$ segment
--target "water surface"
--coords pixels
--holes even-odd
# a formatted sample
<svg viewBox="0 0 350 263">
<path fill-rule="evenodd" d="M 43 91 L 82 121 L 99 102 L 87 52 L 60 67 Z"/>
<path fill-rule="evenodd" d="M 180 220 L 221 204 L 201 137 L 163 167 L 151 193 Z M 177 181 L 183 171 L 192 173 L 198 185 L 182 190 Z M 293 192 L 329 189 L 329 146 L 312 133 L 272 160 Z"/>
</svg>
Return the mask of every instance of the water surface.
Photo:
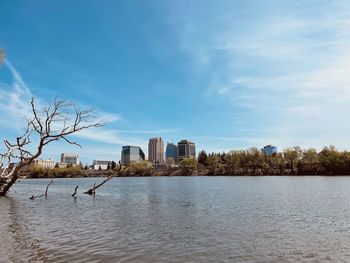
<svg viewBox="0 0 350 263">
<path fill-rule="evenodd" d="M 114 178 L 99 189 L 94 197 L 80 194 L 96 182 L 100 182 L 102 178 L 76 179 L 55 179 L 47 198 L 29 200 L 30 195 L 43 193 L 49 180 L 21 180 L 14 188 L 7 198 L 0 198 L 0 262 L 199 262 L 350 262 L 350 177 L 149 177 L 147 178 Z M 70 197 L 78 183 L 78 198 Z"/>
</svg>

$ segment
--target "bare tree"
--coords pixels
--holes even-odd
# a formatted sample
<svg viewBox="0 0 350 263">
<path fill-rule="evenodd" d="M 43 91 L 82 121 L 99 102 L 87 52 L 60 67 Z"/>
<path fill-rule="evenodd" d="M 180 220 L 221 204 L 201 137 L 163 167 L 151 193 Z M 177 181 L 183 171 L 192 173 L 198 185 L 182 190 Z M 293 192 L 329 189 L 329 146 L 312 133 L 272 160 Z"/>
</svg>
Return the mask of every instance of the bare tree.
<svg viewBox="0 0 350 263">
<path fill-rule="evenodd" d="M 0 196 L 4 196 L 16 181 L 18 178 L 22 169 L 30 164 L 41 155 L 45 146 L 55 141 L 62 140 L 70 144 L 82 147 L 78 143 L 70 139 L 70 135 L 75 134 L 87 129 L 95 127 L 101 127 L 107 123 L 96 118 L 93 109 L 81 109 L 74 104 L 61 100 L 56 98 L 53 103 L 49 102 L 48 106 L 38 110 L 36 102 L 32 97 L 31 104 L 31 117 L 27 119 L 27 125 L 24 134 L 18 138 L 13 142 L 5 139 L 4 142 L 6 149 L 4 153 L 0 154 Z M 9 165 L 15 161 L 19 162 L 15 165 Z M 33 136 L 35 139 L 32 143 Z M 34 141 L 35 144 L 33 148 Z"/>
</svg>

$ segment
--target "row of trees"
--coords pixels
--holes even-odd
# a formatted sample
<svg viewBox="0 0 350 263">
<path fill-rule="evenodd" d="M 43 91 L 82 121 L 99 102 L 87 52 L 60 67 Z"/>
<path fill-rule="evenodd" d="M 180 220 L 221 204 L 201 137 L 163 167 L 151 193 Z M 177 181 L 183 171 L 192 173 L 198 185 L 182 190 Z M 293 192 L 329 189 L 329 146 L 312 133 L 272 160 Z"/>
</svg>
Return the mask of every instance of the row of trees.
<svg viewBox="0 0 350 263">
<path fill-rule="evenodd" d="M 133 163 L 120 171 L 120 176 L 141 176 L 162 175 L 190 175 L 194 174 L 203 175 L 350 175 L 350 152 L 337 150 L 334 146 L 324 147 L 320 152 L 313 148 L 307 149 L 302 149 L 298 146 L 285 149 L 283 151 L 270 156 L 266 155 L 256 148 L 252 148 L 245 150 L 235 151 L 231 151 L 227 153 L 214 153 L 208 154 L 204 151 L 200 152 L 197 159 L 189 158 L 184 159 L 178 163 L 179 168 L 173 168 L 168 164 L 170 170 L 164 170 L 157 173 L 153 167 L 146 162 L 142 163 Z"/>
<path fill-rule="evenodd" d="M 93 167 L 86 164 L 84 165 L 81 161 L 79 165 L 79 166 L 74 165 L 70 164 L 67 164 L 66 168 L 70 168 L 74 167 L 75 168 L 82 170 L 88 170 Z M 115 161 L 111 161 L 107 166 L 107 170 L 113 170 L 117 169 L 117 163 Z M 66 169 L 64 168 L 62 168 L 59 167 L 59 163 L 56 163 L 54 168 L 57 169 L 59 168 L 62 169 Z M 102 170 L 101 164 L 98 168 L 98 170 Z"/>
<path fill-rule="evenodd" d="M 116 162 L 105 172 L 111 172 L 115 170 L 117 176 L 141 176 L 164 175 L 190 175 L 194 174 L 203 175 L 350 175 L 350 152 L 337 150 L 333 145 L 329 147 L 325 147 L 320 151 L 313 149 L 306 149 L 304 150 L 299 147 L 288 148 L 279 153 L 269 156 L 265 155 L 258 148 L 251 148 L 247 150 L 237 151 L 231 151 L 227 153 L 214 153 L 208 154 L 204 151 L 200 152 L 197 160 L 192 158 L 183 159 L 179 164 L 179 169 L 168 164 L 169 169 L 157 170 L 148 161 L 131 163 L 130 165 L 121 167 L 116 172 Z M 31 177 L 43 177 L 50 175 L 50 177 L 91 176 L 91 174 L 83 173 L 84 167 L 76 167 L 58 168 L 48 171 L 37 168 L 31 169 Z"/>
<path fill-rule="evenodd" d="M 297 146 L 292 148 L 288 148 L 279 153 L 270 156 L 264 155 L 258 148 L 252 148 L 242 151 L 232 151 L 228 153 L 214 153 L 208 154 L 204 151 L 200 152 L 198 159 L 198 172 L 203 172 L 212 175 L 350 175 L 350 152 L 337 150 L 334 146 L 325 147 L 320 151 L 313 149 L 302 149 Z"/>
</svg>

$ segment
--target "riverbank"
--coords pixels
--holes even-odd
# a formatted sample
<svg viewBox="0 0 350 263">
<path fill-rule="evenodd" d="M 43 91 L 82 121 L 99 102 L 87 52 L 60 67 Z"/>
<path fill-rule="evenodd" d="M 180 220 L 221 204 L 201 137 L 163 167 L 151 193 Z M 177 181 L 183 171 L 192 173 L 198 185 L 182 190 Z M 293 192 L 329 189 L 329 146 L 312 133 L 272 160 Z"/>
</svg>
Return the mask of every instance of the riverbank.
<svg viewBox="0 0 350 263">
<path fill-rule="evenodd" d="M 284 173 L 280 174 L 248 173 L 241 173 L 229 174 L 224 172 L 220 173 L 219 172 L 213 173 L 207 169 L 198 169 L 194 171 L 190 172 L 184 170 L 179 168 L 171 168 L 167 169 L 159 170 L 154 169 L 148 170 L 132 171 L 124 169 L 125 170 L 105 170 L 101 171 L 95 170 L 79 170 L 70 171 L 68 170 L 56 171 L 48 170 L 39 172 L 41 173 L 29 171 L 22 172 L 20 178 L 23 179 L 33 179 L 56 178 L 83 178 L 106 177 L 112 176 L 115 177 L 139 177 L 162 176 L 174 177 L 179 176 L 245 176 L 346 176 L 350 175 L 326 174 L 298 174 Z"/>
</svg>

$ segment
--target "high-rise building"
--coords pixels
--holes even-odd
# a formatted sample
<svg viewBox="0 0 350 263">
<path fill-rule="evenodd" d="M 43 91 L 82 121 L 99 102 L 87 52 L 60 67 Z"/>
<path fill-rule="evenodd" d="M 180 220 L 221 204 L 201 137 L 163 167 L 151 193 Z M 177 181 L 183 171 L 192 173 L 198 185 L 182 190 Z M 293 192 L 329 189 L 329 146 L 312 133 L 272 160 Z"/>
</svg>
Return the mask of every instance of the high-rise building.
<svg viewBox="0 0 350 263">
<path fill-rule="evenodd" d="M 79 155 L 67 153 L 62 153 L 61 156 L 61 163 L 73 165 L 79 165 Z"/>
<path fill-rule="evenodd" d="M 157 163 L 159 164 L 164 163 L 164 145 L 163 141 L 161 137 L 156 137 L 158 138 L 153 138 L 149 139 L 148 150 L 148 160 L 152 163 Z"/>
<path fill-rule="evenodd" d="M 185 158 L 196 158 L 195 144 L 194 143 L 187 140 L 180 140 L 182 141 L 178 142 L 177 151 L 177 155 L 178 161 L 180 161 Z"/>
<path fill-rule="evenodd" d="M 271 156 L 277 153 L 277 147 L 275 147 L 277 146 L 268 145 L 264 146 L 261 150 L 261 152 L 267 156 Z"/>
<path fill-rule="evenodd" d="M 141 148 L 137 146 L 124 146 L 122 147 L 121 156 L 121 161 L 122 165 L 127 165 L 131 163 L 132 162 L 137 162 L 144 161 L 145 159 L 145 155 Z"/>
<path fill-rule="evenodd" d="M 176 162 L 177 160 L 177 146 L 175 144 L 171 143 L 167 143 L 166 150 L 166 159 L 171 158 Z"/>
</svg>

